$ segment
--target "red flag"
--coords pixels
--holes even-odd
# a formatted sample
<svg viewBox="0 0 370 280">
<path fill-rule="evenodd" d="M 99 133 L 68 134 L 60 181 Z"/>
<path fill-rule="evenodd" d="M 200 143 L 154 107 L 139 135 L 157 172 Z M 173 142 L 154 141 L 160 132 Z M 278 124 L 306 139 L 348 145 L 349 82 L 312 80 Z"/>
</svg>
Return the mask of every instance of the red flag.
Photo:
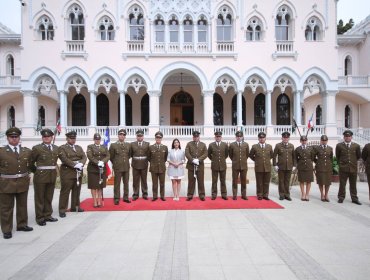
<svg viewBox="0 0 370 280">
<path fill-rule="evenodd" d="M 110 143 L 110 139 L 109 128 L 107 125 L 105 132 L 104 139 L 104 143 L 102 144 L 108 148 L 109 148 Z M 108 162 L 105 164 L 107 177 L 109 177 L 112 173 L 111 168 Z"/>
<path fill-rule="evenodd" d="M 59 136 L 61 132 L 62 127 L 61 129 L 60 119 L 58 119 L 56 126 L 56 131 L 58 134 Z"/>
</svg>

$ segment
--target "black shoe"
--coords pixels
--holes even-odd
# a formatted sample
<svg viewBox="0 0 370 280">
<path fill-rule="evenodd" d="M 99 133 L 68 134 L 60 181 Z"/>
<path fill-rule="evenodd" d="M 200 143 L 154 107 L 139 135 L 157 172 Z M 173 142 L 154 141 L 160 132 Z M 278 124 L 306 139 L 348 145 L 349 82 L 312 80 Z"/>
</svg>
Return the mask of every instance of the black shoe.
<svg viewBox="0 0 370 280">
<path fill-rule="evenodd" d="M 263 199 L 268 201 L 271 200 L 267 197 L 263 197 Z"/>
<path fill-rule="evenodd" d="M 362 205 L 362 203 L 357 200 L 351 202 L 358 205 Z"/>
<path fill-rule="evenodd" d="M 330 200 L 329 199 L 325 199 L 325 202 L 330 202 Z"/>
<path fill-rule="evenodd" d="M 285 197 L 286 200 L 291 201 L 293 200 L 289 197 Z"/>
<path fill-rule="evenodd" d="M 221 198 L 224 200 L 228 200 L 228 197 L 224 196 Z"/>
<path fill-rule="evenodd" d="M 262 200 L 263 198 L 262 197 L 258 197 L 258 200 Z"/>
<path fill-rule="evenodd" d="M 132 202 L 128 199 L 123 199 L 123 202 L 127 203 L 131 203 Z"/>
<path fill-rule="evenodd" d="M 18 230 L 16 231 L 22 231 L 26 232 L 33 231 L 33 228 L 28 226 L 24 226 L 16 229 Z"/>
<path fill-rule="evenodd" d="M 132 201 L 136 201 L 138 198 L 139 197 L 132 197 Z"/>
<path fill-rule="evenodd" d="M 59 213 L 59 215 L 61 218 L 65 218 L 66 216 L 66 214 L 64 213 Z"/>
<path fill-rule="evenodd" d="M 57 222 L 58 220 L 59 219 L 52 217 L 48 217 L 50 218 L 46 218 L 45 221 L 48 222 Z"/>
<path fill-rule="evenodd" d="M 163 201 L 165 201 L 167 200 L 163 197 L 159 198 Z"/>
<path fill-rule="evenodd" d="M 5 232 L 7 233 L 3 233 L 3 235 L 4 239 L 8 239 L 12 238 L 12 233 L 10 232 Z"/>
<path fill-rule="evenodd" d="M 244 200 L 248 200 L 248 198 L 249 197 L 245 196 L 240 197 Z"/>
<path fill-rule="evenodd" d="M 114 205 L 119 205 L 119 199 L 114 199 Z"/>
<path fill-rule="evenodd" d="M 235 196 L 234 195 L 232 199 L 234 200 L 237 200 L 237 197 Z"/>
<path fill-rule="evenodd" d="M 141 197 L 145 200 L 148 200 L 148 197 L 146 196 Z"/>
<path fill-rule="evenodd" d="M 194 198 L 187 197 L 186 200 L 186 201 L 190 201 Z"/>
<path fill-rule="evenodd" d="M 153 202 L 157 200 L 159 198 L 153 198 L 152 200 Z"/>
<path fill-rule="evenodd" d="M 37 224 L 40 226 L 46 226 L 46 222 L 43 220 L 41 221 L 37 221 Z"/>
<path fill-rule="evenodd" d="M 72 208 L 71 207 L 70 212 L 84 212 L 84 209 L 83 209 L 79 207 L 78 206 L 76 210 L 76 208 Z"/>
<path fill-rule="evenodd" d="M 211 200 L 215 200 L 216 198 L 217 197 L 212 197 Z"/>
<path fill-rule="evenodd" d="M 201 202 L 202 201 L 205 201 L 205 198 L 204 197 L 200 197 Z"/>
<path fill-rule="evenodd" d="M 338 203 L 343 203 L 344 199 L 340 199 L 342 198 L 338 199 Z"/>
<path fill-rule="evenodd" d="M 281 196 L 280 195 L 279 200 L 284 200 L 284 198 L 285 197 Z"/>
</svg>

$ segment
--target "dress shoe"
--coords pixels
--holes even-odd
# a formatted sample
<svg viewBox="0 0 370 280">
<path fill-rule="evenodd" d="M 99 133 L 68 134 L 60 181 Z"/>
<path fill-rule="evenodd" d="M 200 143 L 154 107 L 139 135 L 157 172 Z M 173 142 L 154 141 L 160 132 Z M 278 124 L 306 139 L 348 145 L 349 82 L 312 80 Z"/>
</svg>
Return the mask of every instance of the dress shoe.
<svg viewBox="0 0 370 280">
<path fill-rule="evenodd" d="M 191 201 L 193 199 L 189 197 L 188 198 L 187 196 L 186 201 Z"/>
<path fill-rule="evenodd" d="M 325 202 L 330 202 L 330 200 L 329 199 L 325 199 Z"/>
<path fill-rule="evenodd" d="M 124 199 L 122 200 L 126 203 L 130 203 L 132 202 L 128 199 Z"/>
<path fill-rule="evenodd" d="M 58 220 L 59 219 L 52 217 L 48 217 L 50 218 L 46 218 L 45 221 L 48 222 L 57 222 Z"/>
<path fill-rule="evenodd" d="M 323 202 L 326 202 L 326 199 L 325 198 L 321 198 L 322 203 Z"/>
<path fill-rule="evenodd" d="M 65 218 L 66 216 L 66 214 L 64 213 L 59 213 L 59 215 L 61 218 Z"/>
<path fill-rule="evenodd" d="M 211 200 L 215 200 L 216 198 L 217 197 L 212 197 Z"/>
<path fill-rule="evenodd" d="M 261 200 L 262 200 L 262 197 L 259 197 L 256 199 Z"/>
<path fill-rule="evenodd" d="M 237 197 L 235 196 L 234 195 L 232 199 L 234 200 L 237 200 Z"/>
<path fill-rule="evenodd" d="M 16 229 L 18 230 L 16 231 L 22 231 L 26 232 L 33 231 L 33 228 L 28 226 L 24 226 Z"/>
<path fill-rule="evenodd" d="M 224 196 L 221 198 L 224 200 L 228 200 L 228 197 Z"/>
<path fill-rule="evenodd" d="M 267 197 L 263 197 L 263 199 L 268 201 L 271 200 Z"/>
<path fill-rule="evenodd" d="M 159 198 L 153 198 L 152 200 L 153 202 L 157 200 Z"/>
<path fill-rule="evenodd" d="M 244 200 L 248 200 L 248 198 L 249 197 L 245 196 L 240 197 Z"/>
<path fill-rule="evenodd" d="M 308 202 L 309 200 L 309 198 L 307 198 L 304 200 Z"/>
<path fill-rule="evenodd" d="M 119 205 L 119 199 L 114 199 L 114 205 Z"/>
<path fill-rule="evenodd" d="M 293 200 L 289 197 L 284 198 L 289 201 L 291 201 Z"/>
<path fill-rule="evenodd" d="M 159 198 L 163 201 L 165 201 L 167 200 L 163 197 Z"/>
<path fill-rule="evenodd" d="M 43 220 L 41 221 L 37 221 L 37 224 L 40 226 L 46 226 L 46 222 Z"/>
<path fill-rule="evenodd" d="M 344 200 L 342 199 L 338 199 L 338 203 L 343 203 Z"/>
<path fill-rule="evenodd" d="M 279 200 L 284 200 L 284 198 L 285 197 L 281 196 L 280 195 Z"/>
<path fill-rule="evenodd" d="M 132 201 L 136 201 L 138 198 L 139 197 L 132 197 Z"/>
<path fill-rule="evenodd" d="M 205 198 L 204 197 L 200 197 L 201 202 L 202 201 L 205 201 Z"/>
<path fill-rule="evenodd" d="M 362 203 L 357 200 L 351 202 L 358 205 L 362 205 Z"/>
<path fill-rule="evenodd" d="M 145 200 L 148 200 L 148 197 L 146 196 L 141 197 Z"/>
<path fill-rule="evenodd" d="M 301 201 L 305 201 L 305 198 L 301 198 Z"/>
<path fill-rule="evenodd" d="M 4 239 L 8 239 L 12 238 L 12 233 L 10 232 L 5 232 L 7 233 L 3 233 L 3 235 Z"/>
<path fill-rule="evenodd" d="M 74 208 L 74 209 L 72 208 L 71 207 L 70 212 L 84 212 L 84 209 L 83 209 L 79 207 L 76 208 L 78 209 Z"/>
</svg>

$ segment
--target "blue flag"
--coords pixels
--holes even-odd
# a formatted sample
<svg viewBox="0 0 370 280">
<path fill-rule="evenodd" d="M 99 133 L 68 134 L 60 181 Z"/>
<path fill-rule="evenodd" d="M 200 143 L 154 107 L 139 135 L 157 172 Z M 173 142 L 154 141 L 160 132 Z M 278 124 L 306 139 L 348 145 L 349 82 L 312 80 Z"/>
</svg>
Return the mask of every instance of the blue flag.
<svg viewBox="0 0 370 280">
<path fill-rule="evenodd" d="M 108 147 L 110 142 L 110 137 L 109 128 L 108 125 L 105 131 L 104 137 L 104 141 L 103 145 L 107 147 Z"/>
</svg>

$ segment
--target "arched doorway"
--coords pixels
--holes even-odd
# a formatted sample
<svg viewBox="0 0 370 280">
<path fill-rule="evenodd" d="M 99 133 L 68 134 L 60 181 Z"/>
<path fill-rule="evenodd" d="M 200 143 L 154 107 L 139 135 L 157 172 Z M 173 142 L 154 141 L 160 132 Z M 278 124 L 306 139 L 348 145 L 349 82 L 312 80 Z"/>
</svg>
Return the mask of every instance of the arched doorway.
<svg viewBox="0 0 370 280">
<path fill-rule="evenodd" d="M 235 94 L 234 97 L 232 99 L 232 125 L 237 125 L 237 97 Z M 244 96 L 242 96 L 242 125 L 246 125 L 246 104 Z"/>
<path fill-rule="evenodd" d="M 170 106 L 170 124 L 173 125 L 194 125 L 194 102 L 192 96 L 188 93 L 182 90 L 180 90 L 180 91 L 174 94 L 171 99 Z"/>
<path fill-rule="evenodd" d="M 76 94 L 72 101 L 72 126 L 86 126 L 86 101 L 83 95 L 79 94 Z"/>
<path fill-rule="evenodd" d="M 147 94 L 145 94 L 142 99 L 141 102 L 141 124 L 142 126 L 146 126 L 149 125 L 149 109 L 150 111 L 149 104 L 149 95 Z"/>
<path fill-rule="evenodd" d="M 259 93 L 256 97 L 254 101 L 254 125 L 265 125 L 265 95 L 261 93 Z"/>
<path fill-rule="evenodd" d="M 213 105 L 214 111 L 213 113 L 214 125 L 222 125 L 224 124 L 223 117 L 223 100 L 221 96 L 217 93 L 214 93 L 213 98 Z"/>
<path fill-rule="evenodd" d="M 97 125 L 100 126 L 109 126 L 109 101 L 106 95 L 101 93 L 97 97 Z"/>
<path fill-rule="evenodd" d="M 280 94 L 278 98 L 277 99 L 277 104 L 276 102 L 277 107 L 277 111 L 276 109 L 277 115 L 277 125 L 290 125 L 290 102 L 289 97 L 285 94 Z"/>
<path fill-rule="evenodd" d="M 132 126 L 132 100 L 130 96 L 126 94 L 125 97 L 125 106 L 126 122 L 125 126 Z M 121 125 L 120 120 L 121 109 L 120 106 L 120 97 L 118 100 L 118 124 Z"/>
<path fill-rule="evenodd" d="M 8 111 L 8 128 L 15 127 L 15 110 L 14 106 L 10 106 L 9 110 Z"/>
</svg>

